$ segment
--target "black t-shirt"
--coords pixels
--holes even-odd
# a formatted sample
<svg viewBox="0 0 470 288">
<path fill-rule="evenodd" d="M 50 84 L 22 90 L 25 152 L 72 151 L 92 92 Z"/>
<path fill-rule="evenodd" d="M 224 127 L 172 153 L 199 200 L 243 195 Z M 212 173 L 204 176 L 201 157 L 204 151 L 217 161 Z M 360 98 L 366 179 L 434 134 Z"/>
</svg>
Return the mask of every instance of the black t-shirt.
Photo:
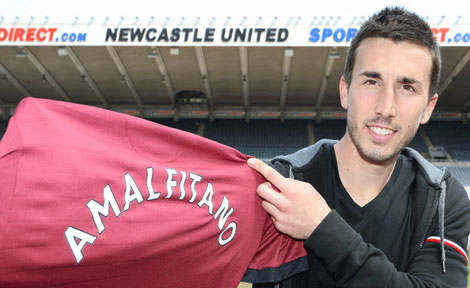
<svg viewBox="0 0 470 288">
<path fill-rule="evenodd" d="M 325 199 L 331 209 L 335 209 L 354 230 L 360 233 L 365 242 L 370 244 L 381 250 L 395 266 L 400 271 L 405 271 L 411 234 L 410 224 L 412 205 L 412 190 L 415 182 L 416 170 L 415 164 L 404 156 L 400 155 L 391 177 L 386 185 L 377 197 L 362 207 L 356 204 L 347 192 L 340 180 L 335 153 L 332 145 L 326 145 L 319 151 L 321 159 L 295 176 L 299 179 L 311 183 Z M 318 262 L 314 255 L 309 252 L 309 261 L 313 268 L 309 272 L 285 281 L 292 287 L 305 287 L 291 283 L 308 283 L 308 287 L 334 287 L 333 281 L 322 264 Z"/>
<path fill-rule="evenodd" d="M 411 234 L 410 225 L 412 201 L 410 192 L 415 180 L 415 168 L 412 161 L 408 161 L 402 154 L 398 159 L 397 163 L 391 176 L 387 184 L 376 198 L 362 207 L 356 204 L 347 192 L 340 180 L 338 170 L 336 158 L 333 146 L 327 146 L 325 151 L 327 160 L 323 162 L 324 168 L 328 173 L 329 177 L 326 181 L 324 196 L 331 209 L 335 209 L 356 232 L 360 233 L 366 243 L 370 243 L 385 253 L 398 270 L 403 271 L 406 267 L 407 258 Z"/>
</svg>

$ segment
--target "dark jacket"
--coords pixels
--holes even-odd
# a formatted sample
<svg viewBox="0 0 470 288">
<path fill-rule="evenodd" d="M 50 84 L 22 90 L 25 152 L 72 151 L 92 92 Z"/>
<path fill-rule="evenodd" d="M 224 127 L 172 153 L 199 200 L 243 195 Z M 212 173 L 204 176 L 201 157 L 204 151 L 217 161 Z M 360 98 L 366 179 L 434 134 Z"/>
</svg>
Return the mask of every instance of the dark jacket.
<svg viewBox="0 0 470 288">
<path fill-rule="evenodd" d="M 325 268 L 334 281 L 335 287 L 463 287 L 467 287 L 467 244 L 470 231 L 470 203 L 466 192 L 462 185 L 444 169 L 437 168 L 424 159 L 419 153 L 406 147 L 401 153 L 417 163 L 417 173 L 412 198 L 413 208 L 411 218 L 411 241 L 408 255 L 403 255 L 408 259 L 406 271 L 398 271 L 383 252 L 369 244 L 364 242 L 360 235 L 352 229 L 338 213 L 333 210 L 322 222 L 305 242 L 304 246 L 309 254 L 309 259 L 313 255 Z M 303 180 L 301 175 L 306 166 L 322 167 L 314 163 L 319 161 L 318 152 L 322 145 L 333 145 L 337 141 L 329 140 L 322 140 L 289 156 L 275 157 L 270 163 L 284 176 Z M 308 287 L 308 278 L 316 271 L 309 271 L 283 282 L 280 287 Z M 317 183 L 310 183 L 315 187 L 322 184 L 320 170 Z"/>
</svg>

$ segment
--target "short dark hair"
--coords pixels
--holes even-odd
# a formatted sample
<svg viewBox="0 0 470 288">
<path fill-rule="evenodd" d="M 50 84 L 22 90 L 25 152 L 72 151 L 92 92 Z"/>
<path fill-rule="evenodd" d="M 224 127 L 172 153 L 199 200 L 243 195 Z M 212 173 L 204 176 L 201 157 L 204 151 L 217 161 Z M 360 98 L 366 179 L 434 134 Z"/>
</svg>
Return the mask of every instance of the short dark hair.
<svg viewBox="0 0 470 288">
<path fill-rule="evenodd" d="M 414 13 L 410 12 L 398 7 L 391 8 L 387 7 L 371 17 L 370 19 L 363 23 L 352 41 L 348 51 L 345 67 L 343 75 L 349 87 L 351 83 L 352 77 L 352 72 L 354 67 L 356 55 L 356 51 L 362 41 L 368 38 L 383 38 L 392 40 L 396 42 L 407 41 L 417 45 L 423 46 L 429 49 L 432 57 L 432 65 L 430 83 L 430 97 L 435 94 L 438 90 L 441 66 L 441 61 L 440 50 L 429 25 L 420 17 Z"/>
</svg>

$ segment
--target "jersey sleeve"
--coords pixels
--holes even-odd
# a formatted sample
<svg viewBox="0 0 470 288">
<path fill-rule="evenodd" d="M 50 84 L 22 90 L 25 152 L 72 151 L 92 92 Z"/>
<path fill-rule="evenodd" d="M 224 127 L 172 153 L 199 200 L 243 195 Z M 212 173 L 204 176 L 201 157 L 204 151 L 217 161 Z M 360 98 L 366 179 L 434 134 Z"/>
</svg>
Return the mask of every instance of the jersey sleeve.
<svg viewBox="0 0 470 288">
<path fill-rule="evenodd" d="M 304 242 L 299 240 L 295 240 L 286 235 L 280 233 L 274 226 L 270 217 L 266 217 L 263 230 L 263 235 L 257 251 L 250 263 L 246 273 L 243 278 L 243 281 L 253 283 L 267 283 L 278 282 L 298 273 L 305 271 L 309 269 L 306 252 L 303 246 Z"/>
</svg>

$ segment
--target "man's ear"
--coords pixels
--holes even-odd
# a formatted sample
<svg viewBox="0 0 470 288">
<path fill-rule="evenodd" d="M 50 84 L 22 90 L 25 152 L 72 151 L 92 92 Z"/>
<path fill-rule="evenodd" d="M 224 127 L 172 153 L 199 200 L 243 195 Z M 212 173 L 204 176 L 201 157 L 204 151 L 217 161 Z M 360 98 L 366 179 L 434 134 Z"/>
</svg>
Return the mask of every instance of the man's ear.
<svg viewBox="0 0 470 288">
<path fill-rule="evenodd" d="M 427 105 L 420 122 L 422 124 L 424 124 L 428 122 L 431 116 L 437 102 L 438 98 L 438 94 L 436 93 L 430 98 Z"/>
<path fill-rule="evenodd" d="M 341 104 L 342 107 L 347 110 L 348 108 L 348 85 L 344 77 L 345 76 L 342 76 L 339 84 L 339 88 Z"/>
</svg>

